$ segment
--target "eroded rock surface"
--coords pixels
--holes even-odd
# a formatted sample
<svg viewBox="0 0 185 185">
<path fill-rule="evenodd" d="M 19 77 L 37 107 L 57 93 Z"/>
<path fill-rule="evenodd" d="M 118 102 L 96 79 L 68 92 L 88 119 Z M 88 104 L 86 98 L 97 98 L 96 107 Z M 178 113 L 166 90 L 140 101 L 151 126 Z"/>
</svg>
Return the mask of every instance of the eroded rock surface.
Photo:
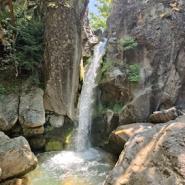
<svg viewBox="0 0 185 185">
<path fill-rule="evenodd" d="M 185 91 L 185 80 L 184 76 L 185 70 L 185 64 L 184 60 L 185 56 L 185 49 L 184 45 L 185 39 L 185 2 L 179 0 L 175 1 L 167 0 L 163 1 L 157 0 L 138 1 L 132 0 L 113 0 L 113 8 L 108 23 L 108 31 L 109 41 L 107 54 L 105 63 L 110 66 L 103 75 L 104 81 L 100 86 L 101 92 L 102 92 L 101 97 L 102 102 L 111 99 L 113 100 L 118 97 L 115 103 L 120 102 L 124 105 L 124 107 L 120 115 L 120 123 L 124 124 L 147 121 L 150 114 L 156 111 L 164 110 L 177 105 L 184 107 L 185 103 L 184 93 Z M 137 46 L 125 49 L 123 44 L 128 37 L 133 39 Z M 139 72 L 129 69 L 134 66 L 139 68 Z M 133 80 L 135 73 L 137 77 Z"/>
<path fill-rule="evenodd" d="M 37 159 L 33 153 L 32 153 L 29 145 L 25 138 L 21 136 L 13 139 L 11 139 L 7 136 L 1 132 L 0 133 L 0 170 L 1 168 L 0 182 L 5 180 L 8 179 L 24 175 L 35 168 L 37 164 Z"/>
<path fill-rule="evenodd" d="M 81 56 L 81 22 L 80 17 L 81 9 L 79 4 L 83 3 L 76 0 L 69 1 L 53 0 L 52 2 L 53 6 L 51 6 L 51 2 L 48 0 L 44 1 L 45 7 L 45 20 L 46 24 L 45 29 L 45 81 L 46 87 L 44 99 L 46 109 L 62 115 L 66 115 L 74 120 L 76 103 L 78 93 L 79 75 L 79 68 Z"/>
<path fill-rule="evenodd" d="M 5 131 L 9 130 L 14 126 L 18 119 L 18 111 L 19 99 L 18 95 L 14 94 L 10 94 L 12 95 L 1 95 L 0 98 L 0 130 Z"/>
<path fill-rule="evenodd" d="M 45 122 L 45 111 L 43 101 L 43 90 L 39 88 L 34 88 L 26 92 L 22 93 L 20 97 L 19 112 L 19 120 L 22 126 L 23 125 L 24 127 L 33 128 L 43 126 Z"/>
<path fill-rule="evenodd" d="M 135 123 L 133 124 L 132 124 L 120 126 L 115 130 L 112 132 L 109 138 L 109 142 L 108 146 L 109 146 L 111 152 L 115 153 L 116 155 L 120 155 L 120 154 L 124 148 L 124 147 L 126 143 L 129 139 L 130 138 L 136 134 L 152 128 L 155 125 L 148 123 Z"/>
<path fill-rule="evenodd" d="M 120 156 L 118 161 L 112 172 L 110 174 L 106 181 L 105 185 L 157 185 L 184 185 L 185 183 L 185 139 L 184 135 L 185 131 L 185 122 L 174 122 L 172 123 L 160 124 L 137 134 L 129 139 L 125 146 L 124 150 Z"/>
</svg>

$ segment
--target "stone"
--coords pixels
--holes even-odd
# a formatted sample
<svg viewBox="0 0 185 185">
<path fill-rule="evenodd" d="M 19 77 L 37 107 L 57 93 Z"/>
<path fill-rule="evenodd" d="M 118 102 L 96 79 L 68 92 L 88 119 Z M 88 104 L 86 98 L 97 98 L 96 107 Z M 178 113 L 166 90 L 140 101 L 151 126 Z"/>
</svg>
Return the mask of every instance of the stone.
<svg viewBox="0 0 185 185">
<path fill-rule="evenodd" d="M 174 107 L 171 108 L 166 110 L 158 111 L 156 111 L 152 114 L 150 115 L 149 120 L 150 122 L 155 123 L 164 123 L 169 121 L 172 120 L 176 119 L 178 117 L 178 113 L 176 108 Z"/>
<path fill-rule="evenodd" d="M 110 61 L 113 63 L 112 64 L 104 75 L 105 82 L 100 82 L 99 85 L 102 93 L 99 100 L 103 102 L 105 101 L 109 102 L 109 98 L 112 102 L 119 100 L 125 106 L 123 111 L 120 115 L 120 120 L 121 124 L 125 124 L 137 122 L 145 122 L 153 112 L 168 109 L 174 106 L 180 106 L 185 107 L 185 80 L 184 76 L 185 70 L 185 61 L 184 63 L 185 51 L 184 45 L 185 39 L 185 22 L 183 21 L 185 18 L 185 1 L 179 1 L 176 3 L 178 8 L 176 10 L 170 6 L 171 0 L 160 1 L 160 0 L 153 1 L 153 0 L 142 1 L 126 0 L 114 0 L 110 16 L 108 20 L 108 36 L 109 40 L 106 53 L 105 62 Z M 121 41 L 122 41 L 129 36 L 134 39 L 137 44 L 137 47 L 131 49 L 125 50 Z M 132 78 L 135 72 L 129 71 L 129 67 L 133 65 L 138 66 L 138 79 L 134 82 L 129 80 L 130 74 Z"/>
<path fill-rule="evenodd" d="M 107 129 L 106 129 L 108 134 L 109 134 L 118 127 L 119 123 L 119 115 L 113 111 L 109 109 L 108 109 L 105 114 L 106 115 Z"/>
<path fill-rule="evenodd" d="M 45 150 L 46 152 L 57 151 L 61 151 L 64 147 L 62 142 L 60 141 L 62 140 L 52 139 L 50 140 L 48 140 L 45 146 Z"/>
<path fill-rule="evenodd" d="M 148 90 L 148 89 L 142 93 L 137 95 L 131 102 L 125 105 L 120 113 L 119 117 L 119 121 L 121 125 L 126 124 L 134 123 L 139 122 L 146 122 L 148 117 L 150 113 L 150 102 L 151 90 Z"/>
<path fill-rule="evenodd" d="M 76 103 L 78 95 L 79 77 L 79 68 L 81 57 L 82 50 L 81 47 L 81 22 L 80 18 L 82 10 L 81 6 L 82 2 L 78 1 L 70 1 L 70 3 L 66 0 L 63 1 L 59 0 L 53 0 L 52 3 L 56 6 L 54 7 L 49 6 L 50 2 L 51 1 L 48 0 L 44 1 L 45 26 L 45 52 L 44 56 L 45 66 L 45 90 L 44 101 L 45 109 L 49 111 L 54 112 L 61 115 L 66 115 L 74 121 L 76 108 Z"/>
<path fill-rule="evenodd" d="M 59 128 L 53 127 L 49 124 L 46 125 L 45 132 L 44 136 L 46 140 L 45 147 L 45 151 L 50 151 L 54 150 L 56 151 L 60 151 L 71 144 L 71 140 L 72 140 L 74 125 L 72 121 L 66 118 L 64 123 L 62 127 L 57 127 Z"/>
<path fill-rule="evenodd" d="M 30 137 L 44 134 L 44 127 L 43 126 L 39 126 L 41 127 L 29 128 L 23 127 L 23 135 L 26 137 Z"/>
<path fill-rule="evenodd" d="M 9 180 L 8 180 L 4 182 L 0 183 L 0 185 L 29 185 L 28 181 L 29 180 L 25 177 L 21 178 L 16 178 Z"/>
<path fill-rule="evenodd" d="M 2 171 L 2 173 L 0 177 L 0 182 L 5 180 L 19 176 L 23 176 L 24 175 L 35 168 L 37 165 L 37 159 L 33 153 L 32 153 L 29 145 L 27 141 L 23 136 L 11 139 L 9 138 L 1 132 L 0 133 L 0 138 L 1 136 L 0 145 L 0 167 Z"/>
<path fill-rule="evenodd" d="M 11 94 L 9 95 L 1 95 L 0 98 L 0 130 L 5 131 L 7 131 L 11 129 L 16 123 L 18 119 L 18 108 L 19 100 L 18 95 Z"/>
<path fill-rule="evenodd" d="M 184 138 L 185 126 L 185 122 L 174 122 L 172 123 L 159 124 L 149 129 L 138 133 L 134 136 L 129 139 L 125 146 L 125 148 L 121 154 L 118 161 L 116 165 L 106 180 L 105 185 L 121 185 L 119 184 L 129 185 L 181 185 L 185 184 L 185 147 Z"/>
<path fill-rule="evenodd" d="M 43 126 L 45 122 L 45 111 L 43 103 L 43 90 L 39 88 L 32 88 L 27 92 L 23 92 L 20 97 L 19 112 L 19 118 L 20 124 L 24 127 L 33 128 Z"/>
<path fill-rule="evenodd" d="M 44 136 L 42 135 L 39 135 L 29 138 L 28 139 L 30 146 L 32 149 L 33 150 L 37 150 L 35 151 L 39 150 L 43 150 L 45 146 L 46 142 L 46 140 Z"/>
<path fill-rule="evenodd" d="M 124 148 L 124 147 L 126 143 L 129 139 L 130 138 L 137 134 L 137 133 L 142 132 L 149 129 L 155 126 L 149 123 L 133 123 L 135 124 L 124 125 L 120 126 L 115 130 L 112 132 L 109 138 L 108 149 L 109 147 L 110 152 L 116 154 L 116 155 L 120 155 L 120 154 Z"/>
<path fill-rule="evenodd" d="M 49 122 L 52 127 L 57 128 L 62 127 L 64 123 L 64 116 L 60 115 L 51 115 L 49 119 Z"/>
</svg>

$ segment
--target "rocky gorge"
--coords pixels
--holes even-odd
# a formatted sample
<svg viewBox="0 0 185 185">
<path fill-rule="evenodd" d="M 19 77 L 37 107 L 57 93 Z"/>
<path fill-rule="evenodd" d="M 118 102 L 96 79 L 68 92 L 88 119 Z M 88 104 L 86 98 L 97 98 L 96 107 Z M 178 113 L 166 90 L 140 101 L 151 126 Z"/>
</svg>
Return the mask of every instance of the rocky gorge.
<svg viewBox="0 0 185 185">
<path fill-rule="evenodd" d="M 107 35 L 108 41 L 106 51 L 97 74 L 94 109 L 92 116 L 92 129 L 90 135 L 92 145 L 100 148 L 113 154 L 118 160 L 114 167 L 104 180 L 104 185 L 185 185 L 185 179 L 185 101 L 185 20 L 185 2 L 181 0 L 113 0 L 110 14 L 107 21 L 107 30 L 103 35 Z M 29 184 L 26 174 L 36 168 L 38 162 L 36 155 L 43 152 L 62 151 L 73 142 L 78 118 L 79 105 L 78 100 L 82 89 L 84 72 L 88 68 L 87 59 L 91 57 L 94 47 L 101 39 L 95 35 L 89 26 L 86 12 L 88 1 L 70 0 L 72 1 L 48 0 L 42 2 L 42 7 L 44 27 L 44 60 L 42 64 L 42 68 L 39 72 L 44 80 L 44 88 L 32 84 L 28 79 L 21 82 L 14 92 L 0 94 L 0 185 L 25 185 Z M 11 75 L 5 70 L 0 76 L 2 83 Z M 72 185 L 81 184 L 76 181 L 67 181 Z M 0 42 L 1 40 L 1 26 L 0 28 Z"/>
</svg>

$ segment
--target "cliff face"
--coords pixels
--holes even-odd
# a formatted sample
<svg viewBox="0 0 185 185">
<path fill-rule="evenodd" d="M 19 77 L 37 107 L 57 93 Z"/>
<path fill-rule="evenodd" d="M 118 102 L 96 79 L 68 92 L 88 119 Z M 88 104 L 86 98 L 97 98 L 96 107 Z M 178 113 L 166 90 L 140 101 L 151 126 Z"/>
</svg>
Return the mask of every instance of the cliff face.
<svg viewBox="0 0 185 185">
<path fill-rule="evenodd" d="M 84 5 L 80 4 L 77 0 L 69 1 L 63 1 L 57 0 L 49 1 L 49 0 L 44 2 L 45 6 L 45 26 L 46 24 L 45 31 L 45 83 L 46 87 L 44 100 L 46 109 L 62 115 L 66 115 L 72 119 L 74 119 L 75 113 L 75 107 L 77 99 L 78 92 L 79 76 L 79 69 L 81 54 L 81 22 L 80 18 L 82 15 Z"/>
<path fill-rule="evenodd" d="M 150 113 L 154 111 L 169 108 L 175 105 L 185 109 L 185 79 L 184 75 L 185 71 L 185 21 L 185 1 L 157 0 L 156 1 L 150 0 L 145 1 L 127 0 L 113 0 L 113 8 L 108 23 L 109 31 L 108 29 L 109 42 L 107 54 L 107 61 L 111 61 L 112 65 L 104 75 L 105 81 L 100 84 L 101 96 L 101 101 L 113 100 L 117 103 L 121 102 L 125 106 L 120 114 L 120 124 L 130 123 L 138 121 L 146 121 Z M 131 48 L 126 48 L 130 44 Z M 120 98 L 115 100 L 115 96 Z M 133 79 L 135 77 L 138 79 Z"/>
</svg>

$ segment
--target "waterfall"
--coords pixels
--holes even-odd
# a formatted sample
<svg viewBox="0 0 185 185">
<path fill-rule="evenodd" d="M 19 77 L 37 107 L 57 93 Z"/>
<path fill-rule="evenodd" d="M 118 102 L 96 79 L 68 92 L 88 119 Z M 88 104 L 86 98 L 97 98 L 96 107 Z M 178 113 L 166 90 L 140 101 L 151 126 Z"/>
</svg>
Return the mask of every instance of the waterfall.
<svg viewBox="0 0 185 185">
<path fill-rule="evenodd" d="M 41 185 L 46 184 L 51 185 L 56 185 L 60 184 L 62 185 L 66 184 L 75 185 L 80 185 L 84 184 L 89 185 L 102 185 L 106 177 L 114 165 L 112 156 L 109 154 L 97 148 L 91 148 L 90 146 L 89 135 L 91 127 L 91 121 L 92 111 L 94 99 L 93 92 L 96 85 L 96 81 L 97 71 L 100 65 L 101 59 L 105 51 L 106 39 L 98 44 L 95 48 L 93 57 L 91 63 L 85 76 L 79 103 L 79 126 L 75 141 L 77 151 L 69 150 L 58 152 L 44 153 L 40 155 L 40 162 L 38 168 L 32 173 L 30 173 L 29 178 L 30 185 Z"/>
<path fill-rule="evenodd" d="M 96 81 L 97 71 L 100 65 L 100 62 L 105 52 L 106 45 L 107 41 L 107 39 L 102 40 L 99 44 L 95 46 L 94 53 L 91 63 L 85 76 L 83 85 L 80 98 L 79 107 L 79 124 L 76 139 L 76 147 L 77 151 L 82 151 L 88 149 L 90 146 L 89 135 L 91 128 L 92 115 L 93 109 L 92 111 L 94 100 L 94 89 L 96 86 Z"/>
</svg>

